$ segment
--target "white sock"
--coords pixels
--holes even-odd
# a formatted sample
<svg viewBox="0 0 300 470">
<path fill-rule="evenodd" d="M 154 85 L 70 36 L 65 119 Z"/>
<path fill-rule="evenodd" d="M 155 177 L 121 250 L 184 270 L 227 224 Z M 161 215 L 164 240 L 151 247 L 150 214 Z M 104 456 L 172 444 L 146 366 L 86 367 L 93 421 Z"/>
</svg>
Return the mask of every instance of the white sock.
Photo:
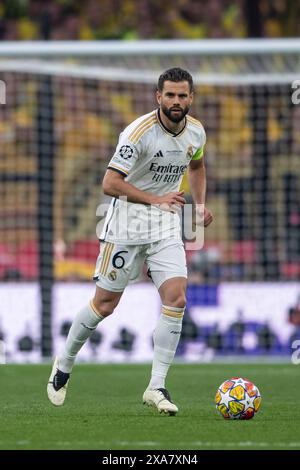
<svg viewBox="0 0 300 470">
<path fill-rule="evenodd" d="M 162 312 L 153 335 L 154 345 L 154 353 L 151 378 L 148 388 L 149 389 L 165 388 L 165 381 L 168 370 L 173 360 L 180 337 L 182 326 L 182 320 L 184 312 L 184 308 L 178 308 L 165 306 L 163 305 Z"/>
<path fill-rule="evenodd" d="M 97 313 L 92 301 L 88 305 L 78 312 L 74 319 L 71 327 L 63 350 L 58 358 L 58 368 L 63 372 L 70 373 L 74 364 L 78 352 L 96 328 L 99 322 L 103 320 L 104 317 Z"/>
</svg>

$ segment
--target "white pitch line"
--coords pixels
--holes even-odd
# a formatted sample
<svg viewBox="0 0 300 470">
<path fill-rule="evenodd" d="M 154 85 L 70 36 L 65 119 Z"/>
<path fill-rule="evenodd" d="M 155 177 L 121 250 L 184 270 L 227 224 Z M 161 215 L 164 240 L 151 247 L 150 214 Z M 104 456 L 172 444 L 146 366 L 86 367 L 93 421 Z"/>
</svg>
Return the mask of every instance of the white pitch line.
<svg viewBox="0 0 300 470">
<path fill-rule="evenodd" d="M 221 448 L 224 447 L 271 447 L 275 448 L 280 447 L 294 447 L 300 448 L 300 442 L 266 442 L 244 441 L 227 442 L 215 441 L 194 441 L 190 442 L 180 442 L 180 448 L 184 447 L 191 450 L 195 447 L 215 447 L 217 446 Z M 116 441 L 109 443 L 118 446 L 128 446 L 128 445 L 136 447 L 147 446 L 165 446 L 164 442 L 150 441 L 142 441 L 138 442 L 132 441 Z"/>
<path fill-rule="evenodd" d="M 198 448 L 202 448 L 217 447 L 221 449 L 229 447 L 235 448 L 240 447 L 246 447 L 263 448 L 268 447 L 275 448 L 300 448 L 300 442 L 271 442 L 239 441 L 228 442 L 214 441 L 191 441 L 189 442 L 180 442 L 180 448 L 183 448 L 187 450 L 194 450 Z M 57 441 L 52 443 L 53 446 L 71 446 L 75 449 L 83 445 L 97 447 L 101 450 L 106 446 L 115 446 L 121 448 L 127 446 L 134 447 L 135 449 L 144 448 L 150 448 L 165 447 L 165 443 L 156 441 L 112 441 L 108 442 L 102 441 L 61 441 Z M 24 440 L 16 441 L 16 445 L 28 445 L 31 441 Z M 0 441 L 0 445 L 4 442 Z"/>
<path fill-rule="evenodd" d="M 188 443 L 189 446 L 195 446 L 210 447 L 214 446 L 227 447 L 238 447 L 236 446 L 243 447 L 241 446 L 250 447 L 268 447 L 266 446 L 275 447 L 300 447 L 300 442 L 260 442 L 248 441 L 232 442 L 210 441 L 197 441 Z"/>
<path fill-rule="evenodd" d="M 151 441 L 142 441 L 138 442 L 126 441 L 118 441 L 114 442 L 114 445 L 129 446 L 127 445 L 141 446 L 155 446 L 162 445 L 162 443 L 161 442 Z"/>
</svg>

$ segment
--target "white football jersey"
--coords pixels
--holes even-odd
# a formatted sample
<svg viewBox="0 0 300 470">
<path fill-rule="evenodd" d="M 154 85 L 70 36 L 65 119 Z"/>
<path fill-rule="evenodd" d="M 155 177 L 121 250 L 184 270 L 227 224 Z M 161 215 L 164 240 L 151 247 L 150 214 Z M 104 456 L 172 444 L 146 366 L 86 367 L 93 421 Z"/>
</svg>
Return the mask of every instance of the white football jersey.
<svg viewBox="0 0 300 470">
<path fill-rule="evenodd" d="M 185 127 L 176 135 L 163 126 L 158 109 L 150 113 L 140 117 L 130 124 L 120 135 L 118 144 L 114 155 L 109 163 L 108 168 L 116 171 L 125 176 L 125 180 L 140 190 L 159 195 L 179 191 L 183 176 L 191 160 L 198 160 L 202 158 L 206 138 L 204 128 L 200 122 L 188 115 L 185 118 Z M 179 214 L 169 212 L 152 205 L 132 203 L 119 199 L 113 198 L 110 205 L 100 239 L 111 242 L 129 244 L 145 244 L 171 237 L 180 238 L 182 233 Z"/>
</svg>

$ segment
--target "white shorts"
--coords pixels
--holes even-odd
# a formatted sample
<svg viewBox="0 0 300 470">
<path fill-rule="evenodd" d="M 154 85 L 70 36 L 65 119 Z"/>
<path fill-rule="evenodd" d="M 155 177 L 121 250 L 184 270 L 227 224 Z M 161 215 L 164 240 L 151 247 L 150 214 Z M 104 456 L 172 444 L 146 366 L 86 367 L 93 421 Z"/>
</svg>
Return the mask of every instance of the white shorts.
<svg viewBox="0 0 300 470">
<path fill-rule="evenodd" d="M 115 292 L 122 292 L 128 284 L 139 281 L 142 275 L 144 262 L 146 263 L 148 270 L 148 274 L 152 279 L 157 289 L 168 279 L 175 277 L 182 277 L 187 278 L 186 257 L 182 240 L 167 239 L 143 245 L 124 245 L 107 242 L 102 242 L 100 246 L 100 253 L 97 260 L 94 278 L 96 285 L 104 289 Z"/>
</svg>

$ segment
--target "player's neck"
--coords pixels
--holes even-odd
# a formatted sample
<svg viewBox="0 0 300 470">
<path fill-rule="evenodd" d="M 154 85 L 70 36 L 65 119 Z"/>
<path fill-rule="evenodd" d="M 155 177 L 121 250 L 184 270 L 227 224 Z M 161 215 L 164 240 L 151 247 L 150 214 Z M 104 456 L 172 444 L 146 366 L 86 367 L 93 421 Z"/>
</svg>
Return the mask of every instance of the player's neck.
<svg viewBox="0 0 300 470">
<path fill-rule="evenodd" d="M 176 123 L 172 121 L 165 115 L 161 109 L 159 109 L 159 118 L 166 129 L 172 133 L 177 134 L 181 132 L 185 126 L 185 118 L 183 118 L 180 122 Z"/>
</svg>

